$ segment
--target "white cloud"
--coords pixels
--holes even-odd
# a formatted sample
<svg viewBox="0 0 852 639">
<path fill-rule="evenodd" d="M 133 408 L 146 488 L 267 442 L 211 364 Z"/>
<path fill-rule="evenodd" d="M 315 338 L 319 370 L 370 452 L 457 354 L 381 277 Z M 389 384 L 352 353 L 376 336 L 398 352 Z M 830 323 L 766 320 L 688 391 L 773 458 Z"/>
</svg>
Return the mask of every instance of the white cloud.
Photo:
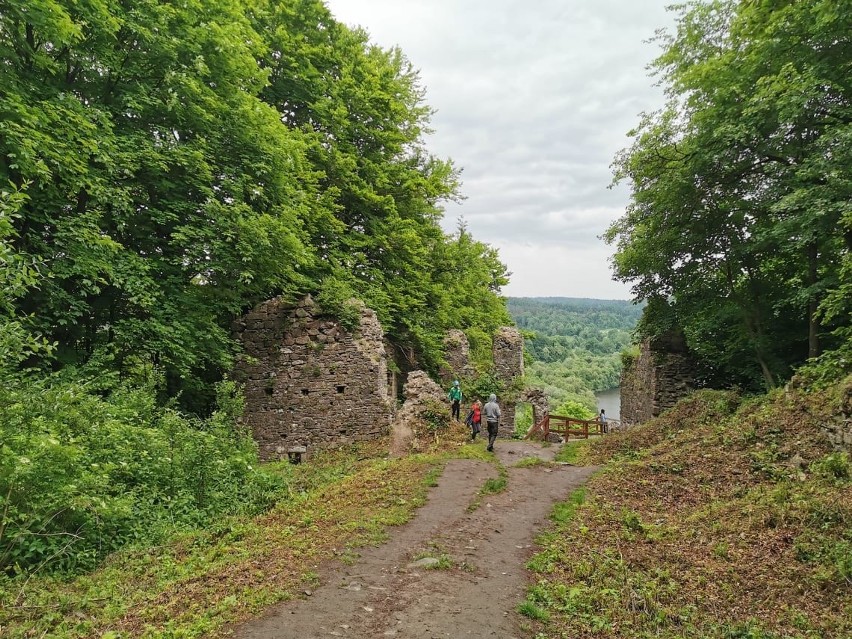
<svg viewBox="0 0 852 639">
<path fill-rule="evenodd" d="M 461 215 L 476 238 L 496 246 L 514 276 L 505 293 L 518 296 L 560 295 L 608 298 L 628 298 L 628 286 L 612 281 L 607 261 L 613 250 L 597 238 L 624 209 L 629 195 L 626 188 L 609 189 L 611 174 L 609 167 L 616 152 L 630 143 L 625 133 L 637 124 L 639 113 L 661 107 L 662 94 L 644 68 L 658 53 L 657 45 L 645 43 L 659 27 L 671 26 L 673 18 L 664 11 L 667 0 L 457 0 L 331 0 L 326 2 L 339 21 L 364 27 L 379 46 L 399 46 L 421 73 L 428 104 L 436 110 L 427 147 L 438 157 L 451 157 L 463 170 L 463 203 L 446 203 L 445 228 L 452 231 Z"/>
</svg>

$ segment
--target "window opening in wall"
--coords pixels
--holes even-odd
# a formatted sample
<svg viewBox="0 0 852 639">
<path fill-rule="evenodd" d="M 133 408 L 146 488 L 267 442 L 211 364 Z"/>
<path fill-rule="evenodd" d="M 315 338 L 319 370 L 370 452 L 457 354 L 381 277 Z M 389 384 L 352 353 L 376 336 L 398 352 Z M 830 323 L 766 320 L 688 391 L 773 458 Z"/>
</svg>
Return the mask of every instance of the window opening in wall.
<svg viewBox="0 0 852 639">
<path fill-rule="evenodd" d="M 339 432 L 340 435 L 345 435 L 347 434 L 347 430 L 345 429 L 341 430 Z"/>
<path fill-rule="evenodd" d="M 305 396 L 309 394 L 309 389 L 303 388 L 301 391 L 302 395 L 306 395 Z"/>
<path fill-rule="evenodd" d="M 336 392 L 339 394 L 343 394 L 345 391 L 345 385 L 337 385 L 336 388 Z"/>
<path fill-rule="evenodd" d="M 266 395 L 267 395 L 271 396 L 273 393 L 273 388 L 271 387 L 266 387 L 265 390 Z"/>
<path fill-rule="evenodd" d="M 515 408 L 515 419 L 514 430 L 515 434 L 521 437 L 525 436 L 534 423 L 535 417 L 536 419 L 534 408 L 531 403 L 525 402 L 518 402 Z"/>
</svg>

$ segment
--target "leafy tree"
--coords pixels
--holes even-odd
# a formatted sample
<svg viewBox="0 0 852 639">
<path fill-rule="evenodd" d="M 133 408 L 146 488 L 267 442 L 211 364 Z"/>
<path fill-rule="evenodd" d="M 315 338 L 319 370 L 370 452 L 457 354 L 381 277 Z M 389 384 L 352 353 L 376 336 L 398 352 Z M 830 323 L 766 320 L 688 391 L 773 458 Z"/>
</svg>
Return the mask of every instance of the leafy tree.
<svg viewBox="0 0 852 639">
<path fill-rule="evenodd" d="M 669 104 L 662 112 L 645 116 L 634 134 L 635 144 L 616 158 L 616 179 L 630 182 L 634 196 L 626 214 L 607 231 L 607 240 L 616 243 L 615 276 L 633 283 L 635 296 L 670 308 L 665 322 L 677 321 L 686 334 L 691 348 L 717 372 L 720 381 L 773 386 L 807 357 L 820 353 L 820 339 L 834 345 L 826 329 L 843 329 L 849 318 L 830 311 L 837 292 L 848 288 L 842 268 L 850 249 L 849 203 L 852 186 L 848 140 L 852 123 L 852 93 L 848 20 L 835 1 L 804 3 L 785 0 L 759 2 L 722 0 L 684 4 L 675 36 L 662 36 L 664 51 L 653 66 L 668 90 Z M 644 326 L 651 335 L 663 331 L 650 317 Z"/>
<path fill-rule="evenodd" d="M 16 301 L 39 283 L 38 265 L 17 252 L 13 243 L 16 236 L 13 223 L 26 200 L 26 194 L 13 186 L 7 190 L 0 190 L 0 381 L 5 381 L 14 376 L 17 366 L 32 355 L 43 352 L 49 352 L 52 345 L 29 331 L 27 318 L 21 318 L 16 307 Z"/>
<path fill-rule="evenodd" d="M 29 289 L 16 304 L 21 314 L 34 316 L 34 329 L 57 343 L 55 366 L 84 363 L 93 356 L 121 371 L 130 357 L 142 355 L 166 371 L 166 395 L 180 395 L 187 406 L 200 411 L 212 398 L 212 384 L 230 365 L 234 345 L 229 338 L 230 321 L 258 301 L 278 294 L 293 297 L 312 291 L 340 311 L 343 294 L 357 297 L 376 310 L 394 342 L 417 353 L 422 365 L 437 369 L 444 330 L 461 324 L 479 343 L 505 311 L 497 294 L 507 275 L 492 249 L 464 235 L 446 236 L 439 226 L 441 199 L 455 196 L 458 175 L 450 162 L 431 157 L 422 140 L 430 115 L 417 74 L 400 50 L 371 46 L 365 33 L 337 23 L 320 0 L 272 3 L 265 0 L 117 3 L 38 0 L 6 3 L 0 14 L 0 52 L 7 64 L 0 82 L 0 180 L 16 186 L 32 183 L 15 225 L 17 250 L 48 266 L 50 276 L 42 287 Z M 465 269 L 464 285 L 475 294 L 465 296 L 445 274 L 462 263 Z"/>
<path fill-rule="evenodd" d="M 69 570 L 90 568 L 108 551 L 134 541 L 149 542 L 178 528 L 205 524 L 221 514 L 266 506 L 276 483 L 255 470 L 256 450 L 237 424 L 239 393 L 223 377 L 238 346 L 229 338 L 232 321 L 259 301 L 279 294 L 292 299 L 312 292 L 345 322 L 352 319 L 349 299 L 357 296 L 377 311 L 392 340 L 423 367 L 439 367 L 444 332 L 453 326 L 467 330 L 478 354 L 487 351 L 494 328 L 509 321 L 499 292 L 508 276 L 495 251 L 462 229 L 451 235 L 441 231 L 441 200 L 454 197 L 459 182 L 452 162 L 431 157 L 423 140 L 430 114 L 416 71 L 398 49 L 384 50 L 369 43 L 366 34 L 337 23 L 320 0 L 216 0 L 109 2 L 98 0 L 0 0 L 0 375 L 0 569 L 20 573 L 44 565 Z"/>
<path fill-rule="evenodd" d="M 508 298 L 508 308 L 518 326 L 533 332 L 525 341 L 525 348 L 532 361 L 525 366 L 528 384 L 544 389 L 553 407 L 569 402 L 583 406 L 586 412 L 593 415 L 596 407 L 595 392 L 615 388 L 619 385 L 622 365 L 619 353 L 630 345 L 634 328 L 642 313 L 642 307 L 627 301 L 565 298 Z"/>
</svg>

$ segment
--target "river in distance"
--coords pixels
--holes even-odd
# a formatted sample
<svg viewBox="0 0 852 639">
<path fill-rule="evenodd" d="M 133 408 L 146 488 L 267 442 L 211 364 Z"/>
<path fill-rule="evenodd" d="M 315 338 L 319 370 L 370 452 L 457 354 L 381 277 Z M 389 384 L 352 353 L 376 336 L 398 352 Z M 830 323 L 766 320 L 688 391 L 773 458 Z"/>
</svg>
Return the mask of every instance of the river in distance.
<svg viewBox="0 0 852 639">
<path fill-rule="evenodd" d="M 620 388 L 615 388 L 595 393 L 598 410 L 604 409 L 607 416 L 611 419 L 620 419 Z"/>
</svg>

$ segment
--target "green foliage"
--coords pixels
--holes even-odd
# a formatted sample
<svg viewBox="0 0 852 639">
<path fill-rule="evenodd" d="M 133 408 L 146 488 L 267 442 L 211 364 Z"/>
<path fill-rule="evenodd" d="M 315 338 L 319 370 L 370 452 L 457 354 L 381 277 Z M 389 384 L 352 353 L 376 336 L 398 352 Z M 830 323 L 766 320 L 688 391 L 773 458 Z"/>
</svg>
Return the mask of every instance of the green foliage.
<svg viewBox="0 0 852 639">
<path fill-rule="evenodd" d="M 852 462 L 847 451 L 831 453 L 823 458 L 812 463 L 810 468 L 812 472 L 828 479 L 843 481 L 847 481 L 852 480 Z"/>
<path fill-rule="evenodd" d="M 16 251 L 14 241 L 18 236 L 14 226 L 15 220 L 20 217 L 19 211 L 24 207 L 27 197 L 23 189 L 17 189 L 13 184 L 7 189 L 0 190 L 0 381 L 13 372 L 16 366 L 31 356 L 39 354 L 50 354 L 53 345 L 28 330 L 27 318 L 21 316 L 15 305 L 18 300 L 39 284 L 41 265 Z"/>
<path fill-rule="evenodd" d="M 587 406 L 576 401 L 568 399 L 552 412 L 555 415 L 585 420 L 589 420 L 594 418 L 596 414 L 594 411 L 589 410 Z"/>
<path fill-rule="evenodd" d="M 232 381 L 219 384 L 219 408 L 207 421 L 187 418 L 171 408 L 158 408 L 155 399 L 159 379 L 150 370 L 141 372 L 146 384 L 134 386 L 102 380 L 27 379 L 0 387 L 0 513 L 0 568 L 9 574 L 36 570 L 71 572 L 93 568 L 104 555 L 129 544 L 144 544 L 158 541 L 181 529 L 208 524 L 224 513 L 254 513 L 270 505 L 280 487 L 274 477 L 257 469 L 256 447 L 250 438 L 234 426 L 242 405 Z"/>
<path fill-rule="evenodd" d="M 545 610 L 539 607 L 531 601 L 525 600 L 518 605 L 518 612 L 528 618 L 540 621 L 545 621 L 549 619 L 549 613 Z"/>
<path fill-rule="evenodd" d="M 508 319 L 499 289 L 509 280 L 494 248 L 473 239 L 463 226 L 449 236 L 440 229 L 441 200 L 454 197 L 459 182 L 453 163 L 432 157 L 423 145 L 430 112 L 417 73 L 399 50 L 371 46 L 365 33 L 337 23 L 320 0 L 285 3 L 201 0 L 177 5 L 157 0 L 135 4 L 35 0 L 29 3 L 12 2 L 0 15 L 0 51 L 6 64 L 0 83 L 0 184 L 11 186 L 2 206 L 14 205 L 14 217 L 3 214 L 0 243 L 14 237 L 18 267 L 43 270 L 38 287 L 27 272 L 27 285 L 4 297 L 18 319 L 27 318 L 27 333 L 56 343 L 57 365 L 83 364 L 94 357 L 110 369 L 126 373 L 140 356 L 165 370 L 164 394 L 200 414 L 210 410 L 213 383 L 230 367 L 235 347 L 230 338 L 230 321 L 259 301 L 279 294 L 292 299 L 311 291 L 347 324 L 353 323 L 352 296 L 374 308 L 393 342 L 412 351 L 423 367 L 438 370 L 443 333 L 451 326 L 468 330 L 479 360 L 490 346 L 487 336 Z M 40 355 L 31 343 L 14 348 L 18 354 Z"/>
<path fill-rule="evenodd" d="M 840 6 L 831 0 L 808 2 L 746 2 L 739 0 L 707 0 L 680 5 L 676 33 L 658 36 L 664 50 L 652 67 L 670 98 L 665 110 L 645 116 L 632 134 L 635 143 L 615 158 L 615 178 L 632 186 L 632 201 L 625 215 L 611 226 L 605 238 L 618 246 L 614 259 L 616 277 L 632 284 L 636 299 L 648 301 L 649 316 L 642 329 L 648 335 L 664 335 L 673 325 L 682 327 L 692 352 L 702 361 L 712 384 L 773 388 L 806 360 L 849 342 L 852 277 L 851 146 L 852 78 L 849 73 L 848 25 Z"/>
<path fill-rule="evenodd" d="M 498 478 L 490 478 L 486 481 L 481 490 L 481 494 L 495 494 L 505 491 L 507 484 L 507 476 L 501 474 Z"/>
<path fill-rule="evenodd" d="M 420 413 L 420 417 L 425 423 L 428 431 L 434 434 L 448 430 L 451 424 L 451 416 L 448 407 L 440 402 L 432 400 L 428 400 Z"/>
<path fill-rule="evenodd" d="M 543 389 L 552 405 L 559 405 L 569 401 L 579 404 L 593 415 L 596 410 L 595 392 L 619 386 L 622 363 L 619 353 L 630 346 L 633 331 L 643 309 L 627 301 L 562 298 L 508 298 L 508 308 L 519 328 L 535 330 L 533 336 L 525 342 L 525 350 L 532 360 L 524 366 L 528 384 Z"/>
<path fill-rule="evenodd" d="M 33 0 L 4 3 L 0 18 L 0 254 L 0 429 L 0 496 L 4 513 L 0 531 L 0 561 L 8 571 L 88 569 L 113 548 L 160 539 L 170 531 L 207 522 L 220 513 L 262 508 L 277 486 L 256 469 L 251 440 L 233 428 L 238 399 L 215 393 L 237 350 L 231 338 L 231 321 L 260 301 L 280 294 L 286 301 L 311 293 L 347 326 L 356 325 L 360 311 L 352 297 L 375 309 L 391 340 L 421 366 L 436 371 L 442 358 L 442 338 L 449 327 L 468 332 L 476 361 L 484 361 L 494 329 L 509 322 L 500 288 L 509 280 L 495 249 L 474 239 L 463 225 L 449 235 L 440 228 L 441 201 L 455 197 L 459 178 L 451 162 L 433 157 L 424 146 L 430 114 L 416 70 L 399 50 L 374 47 L 364 31 L 337 23 L 321 0 L 282 3 L 230 0 L 115 2 Z"/>
<path fill-rule="evenodd" d="M 583 458 L 585 453 L 588 448 L 590 440 L 577 440 L 575 441 L 569 441 L 563 444 L 557 452 L 555 456 L 555 461 L 578 465 Z"/>
<path fill-rule="evenodd" d="M 428 482 L 441 472 L 445 460 L 419 455 L 388 461 L 386 448 L 371 442 L 331 451 L 317 451 L 306 464 L 294 465 L 284 462 L 264 465 L 284 489 L 272 509 L 259 516 L 221 516 L 201 529 L 178 535 L 152 547 L 131 547 L 114 554 L 95 573 L 74 577 L 37 574 L 8 578 L 0 574 L 0 622 L 4 638 L 21 639 L 34 636 L 79 639 L 138 636 L 207 637 L 222 633 L 225 623 L 244 621 L 247 610 L 254 614 L 320 583 L 314 564 L 352 558 L 359 548 L 386 540 L 388 527 L 404 524 L 425 501 Z M 312 562 L 294 561 L 293 557 L 313 557 Z M 272 547 L 287 550 L 269 554 Z"/>
<path fill-rule="evenodd" d="M 515 429 L 514 436 L 522 439 L 533 425 L 533 409 L 532 405 L 526 402 L 522 402 L 516 406 L 515 419 Z"/>
<path fill-rule="evenodd" d="M 488 399 L 491 394 L 496 394 L 499 403 L 504 393 L 507 389 L 505 383 L 498 378 L 490 371 L 478 375 L 475 379 L 467 382 L 464 389 L 465 397 L 471 401 L 478 399 L 484 404 Z"/>
</svg>

